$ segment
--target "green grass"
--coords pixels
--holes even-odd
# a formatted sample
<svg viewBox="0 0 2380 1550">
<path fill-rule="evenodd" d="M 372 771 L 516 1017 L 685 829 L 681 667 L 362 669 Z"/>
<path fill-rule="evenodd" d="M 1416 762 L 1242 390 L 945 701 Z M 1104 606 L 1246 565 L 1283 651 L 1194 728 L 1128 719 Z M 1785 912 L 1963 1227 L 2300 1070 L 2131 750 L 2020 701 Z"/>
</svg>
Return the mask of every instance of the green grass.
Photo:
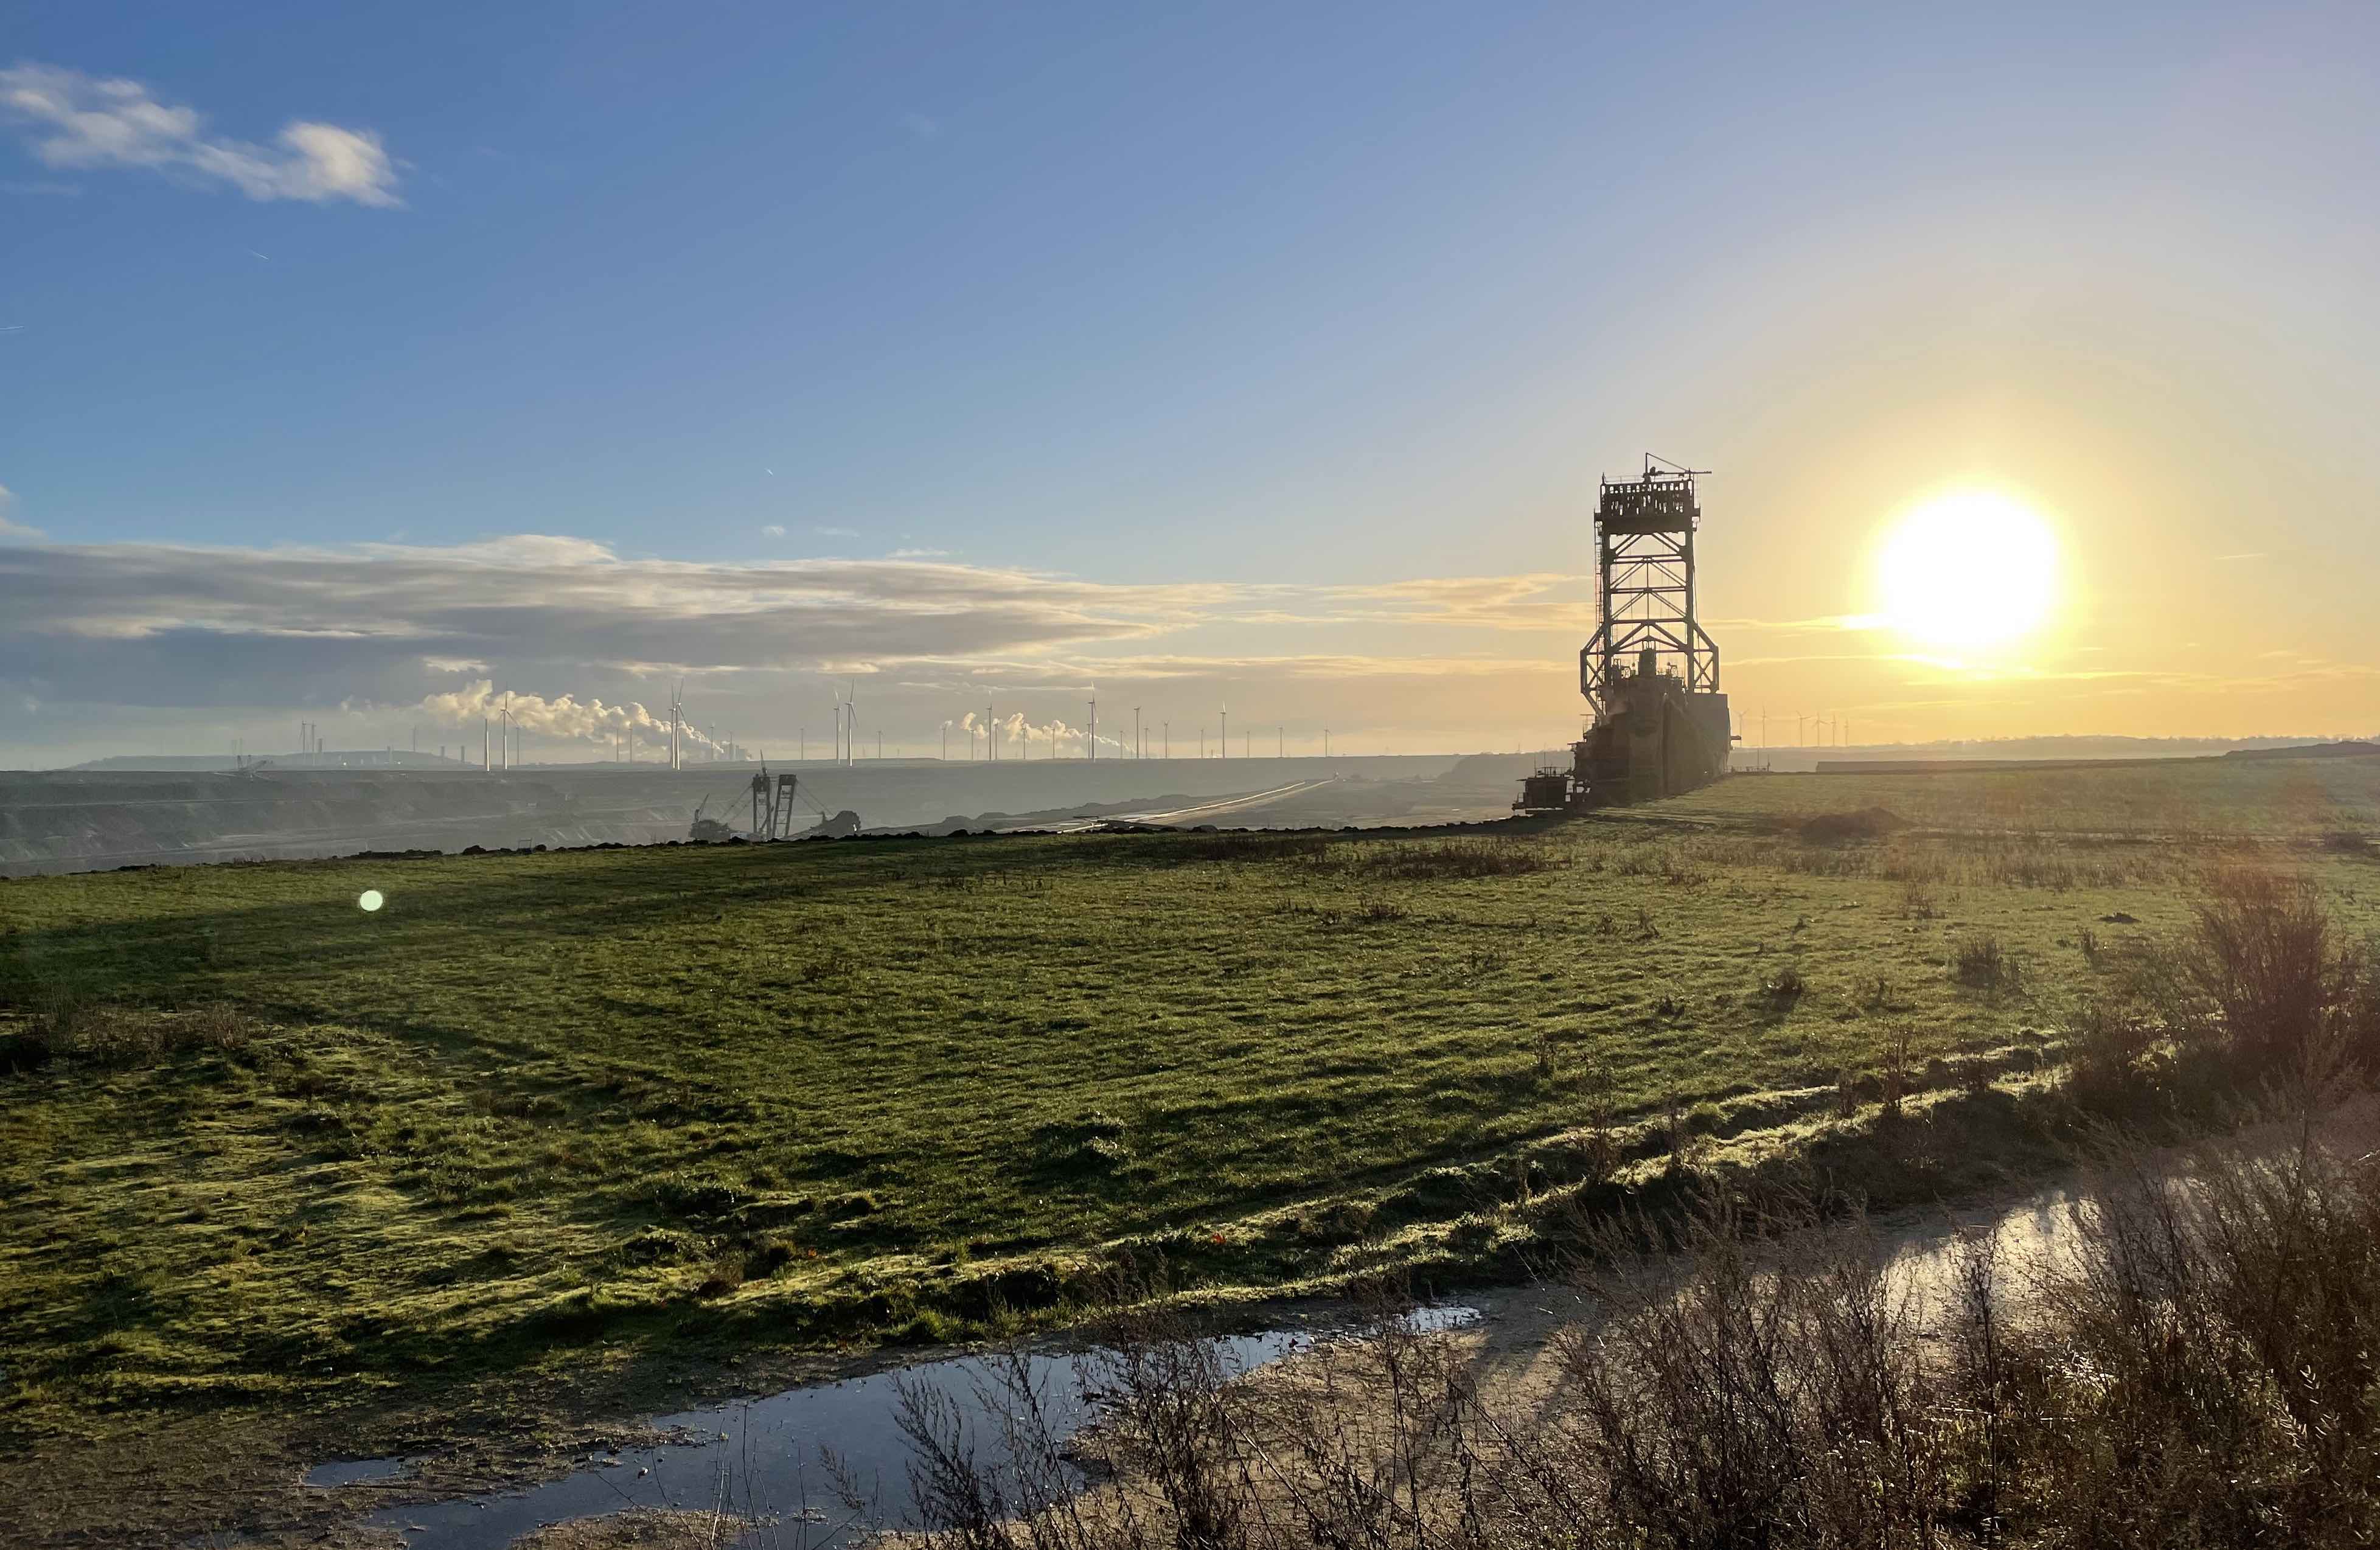
<svg viewBox="0 0 2380 1550">
<path fill-rule="evenodd" d="M 1714 1105 L 1875 1071 L 1900 1035 L 1916 1060 L 2007 1046 L 2061 1025 L 2100 972 L 2085 956 L 2185 922 L 2197 868 L 2251 851 L 2320 878 L 2350 933 L 2380 928 L 2380 861 L 2336 837 L 2380 832 L 2380 769 L 2307 762 L 1920 777 L 1744 777 L 1672 803 L 1490 837 L 1095 836 L 614 851 L 152 870 L 0 883 L 0 1031 L 55 1019 L 170 1027 L 176 1008 L 252 1020 L 251 1033 L 0 1074 L 0 1435 L 91 1435 L 176 1411 L 420 1401 L 457 1381 L 552 1374 L 601 1349 L 941 1336 L 977 1327 L 995 1299 L 1032 1306 L 1099 1265 L 1161 1248 L 1178 1273 L 1224 1285 L 1278 1285 L 1319 1274 L 1418 1216 L 1455 1218 L 1475 1202 L 1432 1185 L 1578 1128 L 1599 1110 L 1720 1123 Z M 1894 816 L 1874 840 L 1804 840 L 1808 817 L 1878 806 Z M 1960 966 L 1987 938 L 2007 970 Z"/>
</svg>

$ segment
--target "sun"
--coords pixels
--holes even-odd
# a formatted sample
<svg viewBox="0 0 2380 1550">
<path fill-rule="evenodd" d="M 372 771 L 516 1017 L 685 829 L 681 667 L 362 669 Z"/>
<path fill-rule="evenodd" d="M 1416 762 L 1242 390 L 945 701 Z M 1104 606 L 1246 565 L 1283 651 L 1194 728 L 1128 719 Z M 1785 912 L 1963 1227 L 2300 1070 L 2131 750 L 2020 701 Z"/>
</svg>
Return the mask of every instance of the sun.
<svg viewBox="0 0 2380 1550">
<path fill-rule="evenodd" d="M 1900 517 L 1884 541 L 1878 560 L 1878 580 L 1886 618 L 1898 631 L 1936 645 L 1976 648 L 2005 646 L 2034 633 L 2046 621 L 2058 595 L 2059 548 L 2048 523 L 2022 502 L 1991 491 L 1960 491 L 1925 500 Z"/>
</svg>

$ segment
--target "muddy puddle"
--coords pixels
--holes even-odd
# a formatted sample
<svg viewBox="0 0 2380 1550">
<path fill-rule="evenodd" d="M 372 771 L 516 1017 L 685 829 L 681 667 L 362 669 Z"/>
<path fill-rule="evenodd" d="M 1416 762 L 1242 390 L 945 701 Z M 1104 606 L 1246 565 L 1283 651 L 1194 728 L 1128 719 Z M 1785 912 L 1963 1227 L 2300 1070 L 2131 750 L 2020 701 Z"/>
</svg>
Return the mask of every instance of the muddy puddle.
<svg viewBox="0 0 2380 1550">
<path fill-rule="evenodd" d="M 382 1483 L 403 1478 L 414 1461 L 405 1457 L 327 1461 L 308 1471 L 302 1482 L 308 1487 L 326 1490 L 350 1484 Z"/>
<path fill-rule="evenodd" d="M 965 1423 L 986 1461 L 996 1460 L 1006 1394 L 982 1359 L 961 1357 L 654 1417 L 647 1424 L 681 1440 L 591 1455 L 565 1477 L 527 1490 L 387 1508 L 364 1516 L 358 1527 L 396 1531 L 410 1550 L 501 1550 L 521 1536 L 553 1523 L 608 1516 L 637 1508 L 722 1510 L 756 1520 L 738 1545 L 829 1550 L 885 1528 L 914 1526 L 915 1504 L 908 1475 L 912 1447 L 899 1427 L 905 1388 L 938 1395 Z M 1071 1434 L 1092 1418 L 1084 1381 L 1095 1353 L 1052 1352 L 1027 1356 L 1029 1377 L 1060 1431 Z M 1214 1345 L 1226 1370 L 1240 1374 L 1347 1332 L 1342 1327 L 1321 1326 L 1219 1338 Z M 408 1460 L 389 1459 L 325 1463 L 307 1474 L 309 1485 L 382 1484 L 404 1476 Z M 1469 1306 L 1419 1309 L 1408 1318 L 1415 1328 L 1457 1328 L 1479 1317 Z"/>
</svg>

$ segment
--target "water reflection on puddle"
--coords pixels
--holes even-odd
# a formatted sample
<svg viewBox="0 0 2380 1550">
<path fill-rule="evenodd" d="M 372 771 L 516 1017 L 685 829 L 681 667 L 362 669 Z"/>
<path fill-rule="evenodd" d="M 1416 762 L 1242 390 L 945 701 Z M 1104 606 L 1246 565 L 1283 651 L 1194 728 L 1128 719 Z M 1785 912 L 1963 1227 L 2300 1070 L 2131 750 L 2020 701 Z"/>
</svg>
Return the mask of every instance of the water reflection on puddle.
<svg viewBox="0 0 2380 1550">
<path fill-rule="evenodd" d="M 412 1462 L 407 1457 L 391 1458 L 330 1461 L 315 1466 L 303 1476 L 303 1483 L 309 1487 L 329 1489 L 354 1483 L 385 1481 L 401 1477 Z"/>
<path fill-rule="evenodd" d="M 856 1540 L 880 1526 L 910 1524 L 914 1504 L 907 1470 L 912 1449 L 899 1426 L 902 1387 L 932 1391 L 988 1446 L 999 1436 L 995 1410 L 1003 1400 L 983 1362 L 969 1356 L 652 1418 L 653 1429 L 684 1435 L 684 1444 L 609 1451 L 565 1478 L 518 1493 L 387 1508 L 362 1521 L 402 1532 L 410 1550 L 497 1550 L 545 1524 L 617 1513 L 633 1508 L 714 1509 L 774 1518 L 766 1543 L 818 1550 Z M 1081 1393 L 1085 1355 L 1055 1352 L 1026 1358 L 1027 1373 L 1059 1434 L 1078 1430 L 1089 1415 Z M 1319 1331 L 1269 1331 L 1215 1342 L 1227 1372 L 1243 1373 L 1311 1345 Z M 402 1459 L 323 1465 L 308 1474 L 308 1483 L 327 1485 L 386 1478 L 406 1467 Z M 1471 1307 L 1435 1307 L 1408 1315 L 1413 1328 L 1435 1331 L 1468 1324 L 1479 1315 Z M 841 1504 L 846 1485 L 868 1505 L 856 1515 Z M 846 1474 L 842 1481 L 830 1478 L 824 1461 L 830 1450 Z M 382 1470 L 332 1479 L 329 1471 Z"/>
</svg>

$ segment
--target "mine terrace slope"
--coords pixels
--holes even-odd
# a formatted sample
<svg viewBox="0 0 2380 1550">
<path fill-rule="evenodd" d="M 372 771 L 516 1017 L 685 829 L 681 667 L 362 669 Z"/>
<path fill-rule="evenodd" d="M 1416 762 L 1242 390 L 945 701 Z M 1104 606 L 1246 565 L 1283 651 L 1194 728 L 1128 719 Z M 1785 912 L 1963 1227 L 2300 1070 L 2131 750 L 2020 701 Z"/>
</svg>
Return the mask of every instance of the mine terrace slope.
<svg viewBox="0 0 2380 1550">
<path fill-rule="evenodd" d="M 439 1439 L 478 1404 L 633 1405 L 688 1354 L 968 1336 L 1061 1305 L 1124 1269 L 1219 1294 L 1331 1286 L 1380 1268 L 1443 1278 L 1487 1273 L 1477 1223 L 1592 1123 L 1661 1122 L 1718 1135 L 1822 1112 L 1898 1042 L 1934 1082 L 1962 1060 L 2015 1073 L 2042 1060 L 2123 944 L 2182 926 L 2204 868 L 2242 859 L 2313 878 L 2350 936 L 2380 929 L 2380 770 L 2371 760 L 2268 760 L 1934 776 L 1743 776 L 1671 802 L 1545 824 L 1434 833 L 1075 834 L 661 848 L 187 867 L 0 882 L 0 1478 L 48 1478 L 97 1440 L 242 1435 L 260 1452 Z"/>
<path fill-rule="evenodd" d="M 386 768 L 377 763 L 355 768 L 288 768 L 271 762 L 246 771 L 118 769 L 0 773 L 0 878 L 106 869 L 121 866 L 304 858 L 402 849 L 531 848 L 657 842 L 686 837 L 697 810 L 740 826 L 750 822 L 750 784 L 760 766 L 698 763 L 678 771 L 650 766 L 549 765 L 504 769 Z M 1502 815 L 1519 777 L 1545 756 L 1443 755 L 1222 759 L 901 761 L 770 766 L 770 774 L 798 773 L 802 825 L 812 812 L 856 811 L 870 829 L 927 832 L 1014 827 L 1116 810 L 1172 806 L 1307 786 L 1306 798 L 1253 807 L 1233 821 L 1245 827 L 1429 822 Z"/>
</svg>

